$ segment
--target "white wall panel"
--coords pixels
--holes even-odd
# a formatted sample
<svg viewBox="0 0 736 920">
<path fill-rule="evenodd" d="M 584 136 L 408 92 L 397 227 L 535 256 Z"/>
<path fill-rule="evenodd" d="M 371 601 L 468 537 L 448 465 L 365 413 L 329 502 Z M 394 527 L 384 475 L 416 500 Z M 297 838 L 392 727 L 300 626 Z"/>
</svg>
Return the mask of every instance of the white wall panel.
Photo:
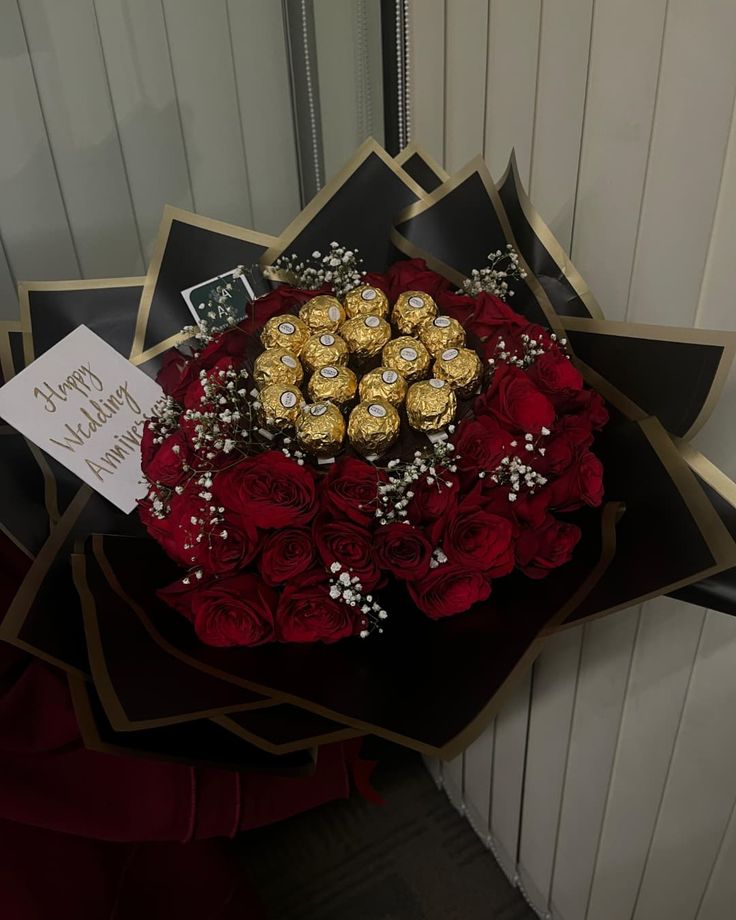
<svg viewBox="0 0 736 920">
<path fill-rule="evenodd" d="M 570 247 L 588 71 L 593 0 L 547 0 L 541 6 L 541 24 L 534 129 L 529 190 L 536 208 L 545 214 L 550 228 L 564 247 Z"/>
<path fill-rule="evenodd" d="M 736 29 L 736 4 L 729 0 L 669 0 L 658 91 L 627 314 L 631 320 L 686 325 L 693 323 L 718 196 L 736 86 L 736 56 L 732 42 Z"/>
<path fill-rule="evenodd" d="M 427 151 L 441 164 L 444 160 L 445 130 L 445 0 L 409 0 L 410 15 L 411 101 L 412 136 L 418 138 Z"/>
<path fill-rule="evenodd" d="M 94 0 L 111 99 L 127 173 L 133 205 L 145 253 L 148 259 L 161 218 L 161 201 L 189 210 L 193 209 L 188 166 L 182 139 L 182 129 L 168 48 L 162 6 L 143 0 Z"/>
<path fill-rule="evenodd" d="M 0 123 L 2 127 L 2 142 L 0 146 L 0 230 L 6 255 L 16 280 L 32 279 L 77 278 L 80 272 L 55 165 L 38 96 L 33 66 L 26 41 L 25 31 L 16 0 L 0 0 L 0 21 L 2 25 L 0 64 Z M 12 315 L 17 315 L 17 304 Z"/>
<path fill-rule="evenodd" d="M 226 0 L 208 0 L 207 4 L 195 0 L 162 0 L 174 75 L 176 84 L 195 208 L 200 214 L 245 226 L 252 226 L 252 210 L 242 124 L 240 120 L 237 88 L 234 77 L 234 49 Z M 247 46 L 238 48 L 238 54 L 248 54 Z"/>
<path fill-rule="evenodd" d="M 590 286 L 608 318 L 616 321 L 625 317 L 648 154 L 657 87 L 666 4 L 666 0 L 650 0 L 645 5 L 636 0 L 598 0 L 594 11 L 587 95 L 572 240 L 572 258 Z"/>
<path fill-rule="evenodd" d="M 488 44 L 486 105 L 484 114 L 485 134 L 484 155 L 494 177 L 499 177 L 507 164 L 510 150 L 515 147 L 520 175 L 527 185 L 529 180 L 533 142 L 539 55 L 541 0 L 490 0 L 488 27 Z"/>
<path fill-rule="evenodd" d="M 605 809 L 603 828 L 596 856 L 596 869 L 590 895 L 588 916 L 604 920 L 615 920 L 632 915 L 665 783 L 704 619 L 704 612 L 695 610 L 691 605 L 660 598 L 645 605 L 634 655 Z"/>
<path fill-rule="evenodd" d="M 481 151 L 484 143 L 484 112 L 486 93 L 486 70 L 488 31 L 488 0 L 446 0 L 445 59 L 445 140 L 444 161 L 448 172 L 456 171 Z M 477 113 L 469 118 L 468 112 Z"/>
<path fill-rule="evenodd" d="M 116 123 L 109 93 L 104 62 L 92 0 L 68 0 L 64 4 L 48 0 L 21 0 L 20 7 L 47 131 L 52 149 L 60 186 L 83 274 L 94 277 L 141 274 L 144 260 Z"/>
<path fill-rule="evenodd" d="M 14 282 L 1 241 L 0 242 L 0 320 L 16 319 L 18 312 L 18 301 Z"/>
<path fill-rule="evenodd" d="M 503 709 L 496 718 L 493 754 L 493 784 L 491 794 L 491 835 L 501 866 L 511 878 L 515 875 L 517 862 L 528 721 L 531 687 L 531 673 L 528 673 L 511 691 Z"/>
<path fill-rule="evenodd" d="M 593 877 L 596 849 L 602 825 L 609 779 L 614 756 L 639 616 L 639 609 L 633 609 L 584 625 L 583 646 L 563 794 L 550 903 L 565 920 L 585 920 L 589 892 Z"/>
<path fill-rule="evenodd" d="M 736 250 L 736 59 L 732 52 L 736 7 L 730 0 L 650 0 L 548 0 L 544 3 L 489 0 L 485 99 L 483 106 L 467 61 L 445 55 L 445 87 L 439 86 L 433 65 L 442 37 L 436 17 L 413 3 L 415 34 L 432 35 L 435 44 L 414 42 L 414 140 L 422 145 L 426 129 L 435 149 L 471 158 L 479 119 L 485 119 L 485 157 L 498 177 L 514 145 L 534 202 L 572 257 L 610 319 L 734 329 L 733 261 Z M 665 597 L 630 611 L 567 631 L 552 642 L 535 665 L 531 701 L 521 688 L 486 734 L 464 754 L 463 807 L 481 838 L 492 844 L 506 873 L 520 882 L 538 912 L 562 920 L 720 920 L 736 911 L 736 734 L 732 715 L 736 692 L 736 621 Z M 727 381 L 722 402 L 695 441 L 730 477 L 736 477 L 736 370 Z M 482 20 L 474 3 L 457 3 L 455 15 Z M 432 122 L 431 107 L 444 91 L 447 106 Z M 447 35 L 467 35 L 469 21 L 451 24 Z M 431 72 L 431 92 L 423 89 Z"/>
<path fill-rule="evenodd" d="M 563 787 L 568 760 L 573 711 L 576 697 L 583 632 L 580 628 L 565 631 L 550 640 L 543 656 L 535 663 L 529 721 L 519 860 L 523 884 L 533 904 L 540 909 L 546 909 L 551 884 L 556 843 L 559 830 Z"/>
</svg>

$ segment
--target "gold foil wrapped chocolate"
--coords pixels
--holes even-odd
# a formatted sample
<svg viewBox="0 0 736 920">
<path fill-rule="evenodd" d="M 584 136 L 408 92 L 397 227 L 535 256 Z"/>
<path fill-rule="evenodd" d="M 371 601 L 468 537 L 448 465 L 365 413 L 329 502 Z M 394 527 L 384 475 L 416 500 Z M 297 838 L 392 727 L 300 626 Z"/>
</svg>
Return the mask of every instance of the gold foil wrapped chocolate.
<svg viewBox="0 0 736 920">
<path fill-rule="evenodd" d="M 345 320 L 346 316 L 345 310 L 339 300 L 329 295 L 318 295 L 305 303 L 300 309 L 299 314 L 300 319 L 305 323 L 313 334 L 325 332 L 334 333 Z"/>
<path fill-rule="evenodd" d="M 386 296 L 380 289 L 365 285 L 361 285 L 348 292 L 345 296 L 345 308 L 348 318 L 352 318 L 363 315 L 374 315 L 384 318 L 388 315 L 388 301 Z"/>
<path fill-rule="evenodd" d="M 425 347 L 418 339 L 408 336 L 402 336 L 388 342 L 382 352 L 382 364 L 397 371 L 409 382 L 417 381 L 427 376 L 431 361 L 431 356 Z"/>
<path fill-rule="evenodd" d="M 433 371 L 436 378 L 446 380 L 457 392 L 462 397 L 470 396 L 477 388 L 481 381 L 483 372 L 483 366 L 478 356 L 474 350 L 467 348 L 457 348 L 453 347 L 443 351 L 434 363 Z"/>
<path fill-rule="evenodd" d="M 262 424 L 269 430 L 282 431 L 288 430 L 293 427 L 304 403 L 301 391 L 293 385 L 283 385 L 275 383 L 267 386 L 259 393 L 260 407 L 259 412 Z"/>
<path fill-rule="evenodd" d="M 431 296 L 421 291 L 407 291 L 400 294 L 394 305 L 391 316 L 392 323 L 405 335 L 411 335 L 416 334 L 423 323 L 437 315 L 437 305 Z"/>
<path fill-rule="evenodd" d="M 350 414 L 347 430 L 350 443 L 356 450 L 364 455 L 381 454 L 396 442 L 400 429 L 400 418 L 396 408 L 384 399 L 377 398 L 372 400 L 359 403 Z"/>
<path fill-rule="evenodd" d="M 385 320 L 375 315 L 357 316 L 346 321 L 340 329 L 340 333 L 347 344 L 348 349 L 360 361 L 372 358 L 379 354 L 391 337 L 391 327 Z"/>
<path fill-rule="evenodd" d="M 340 364 L 347 364 L 349 355 L 347 342 L 340 336 L 328 332 L 311 336 L 307 341 L 302 350 L 301 359 L 307 372 L 312 372 L 322 366 Z"/>
<path fill-rule="evenodd" d="M 438 431 L 450 424 L 454 419 L 457 409 L 457 400 L 454 392 L 449 384 L 444 380 L 434 378 L 412 384 L 408 390 L 406 400 L 406 409 L 408 421 L 411 427 L 421 432 L 433 432 Z"/>
<path fill-rule="evenodd" d="M 308 394 L 310 399 L 315 402 L 328 400 L 340 406 L 347 404 L 355 397 L 358 385 L 356 375 L 350 368 L 340 365 L 327 365 L 316 370 L 311 377 L 308 384 Z"/>
<path fill-rule="evenodd" d="M 437 357 L 448 348 L 463 348 L 466 340 L 464 328 L 457 320 L 449 316 L 441 315 L 422 323 L 419 329 L 419 338 L 433 357 Z"/>
<path fill-rule="evenodd" d="M 290 314 L 283 314 L 270 318 L 264 326 L 260 335 L 261 341 L 265 348 L 285 348 L 298 356 L 310 335 L 308 325 L 298 317 Z"/>
<path fill-rule="evenodd" d="M 301 363 L 291 351 L 283 348 L 271 348 L 260 353 L 254 362 L 253 375 L 256 385 L 261 389 L 271 384 L 278 383 L 284 385 L 300 385 L 303 378 L 303 369 Z"/>
<path fill-rule="evenodd" d="M 401 405 L 406 395 L 407 389 L 407 383 L 404 377 L 397 371 L 391 368 L 381 366 L 368 372 L 361 378 L 359 386 L 359 396 L 362 401 L 369 401 L 378 398 L 384 399 L 395 406 Z"/>
<path fill-rule="evenodd" d="M 312 455 L 318 457 L 330 457 L 339 452 L 343 442 L 346 428 L 343 416 L 339 408 L 332 403 L 324 401 L 305 405 L 297 417 L 296 428 L 296 438 L 300 447 Z"/>
</svg>

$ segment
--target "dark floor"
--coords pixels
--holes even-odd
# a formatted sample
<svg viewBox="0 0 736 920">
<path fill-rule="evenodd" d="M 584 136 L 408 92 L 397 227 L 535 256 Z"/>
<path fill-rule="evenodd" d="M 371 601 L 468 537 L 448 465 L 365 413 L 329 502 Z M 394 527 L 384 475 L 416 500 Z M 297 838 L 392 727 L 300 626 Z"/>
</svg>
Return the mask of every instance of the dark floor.
<svg viewBox="0 0 736 920">
<path fill-rule="evenodd" d="M 372 805 L 356 796 L 243 836 L 244 854 L 253 884 L 267 909 L 270 920 L 534 920 L 535 916 L 509 883 L 479 839 L 435 785 L 417 755 L 391 748 L 382 750 L 373 784 L 386 800 L 383 806 Z"/>
</svg>

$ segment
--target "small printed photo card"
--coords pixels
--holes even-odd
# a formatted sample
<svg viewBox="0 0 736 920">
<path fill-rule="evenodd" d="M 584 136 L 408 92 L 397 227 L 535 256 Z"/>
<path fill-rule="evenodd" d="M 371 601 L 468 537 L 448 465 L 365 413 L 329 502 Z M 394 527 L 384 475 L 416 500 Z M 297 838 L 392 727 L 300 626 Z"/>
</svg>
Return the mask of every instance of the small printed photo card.
<svg viewBox="0 0 736 920">
<path fill-rule="evenodd" d="M 197 323 L 201 325 L 202 321 L 217 324 L 231 316 L 240 322 L 247 314 L 247 306 L 256 296 L 251 285 L 244 274 L 237 274 L 237 268 L 233 270 L 193 286 L 181 292 L 182 295 Z"/>
<path fill-rule="evenodd" d="M 89 329 L 82 324 L 0 388 L 0 416 L 30 440 L 60 462 L 124 512 L 130 513 L 146 492 L 140 465 L 140 443 L 146 418 L 158 413 L 165 398 L 160 386 Z"/>
</svg>

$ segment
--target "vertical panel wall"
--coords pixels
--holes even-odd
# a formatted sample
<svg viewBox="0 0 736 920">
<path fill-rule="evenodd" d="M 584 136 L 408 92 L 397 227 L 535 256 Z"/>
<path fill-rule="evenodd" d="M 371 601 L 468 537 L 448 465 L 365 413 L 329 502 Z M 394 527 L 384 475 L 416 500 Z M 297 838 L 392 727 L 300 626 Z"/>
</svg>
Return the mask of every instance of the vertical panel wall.
<svg viewBox="0 0 736 920">
<path fill-rule="evenodd" d="M 736 241 L 736 59 L 732 52 L 736 7 L 731 0 L 507 0 L 415 0 L 411 3 L 413 138 L 453 171 L 481 151 L 495 175 L 500 175 L 513 145 L 534 203 L 572 257 L 610 319 L 729 329 L 736 329 L 732 270 Z M 430 765 L 433 773 L 540 915 L 565 920 L 713 920 L 735 915 L 736 871 L 736 619 L 662 597 L 644 606 L 557 634 L 491 728 L 454 763 Z M 721 404 L 695 442 L 732 478 L 736 473 L 736 377 L 731 376 Z"/>
<path fill-rule="evenodd" d="M 138 275 L 144 273 L 165 203 L 268 233 L 278 234 L 301 208 L 287 31 L 282 2 L 269 0 L 0 0 L 0 319 L 17 316 L 16 281 Z M 301 6 L 314 21 L 313 60 L 321 122 L 317 125 L 325 162 L 321 179 L 329 178 L 368 135 L 383 138 L 380 3 L 369 0 L 307 0 Z"/>
</svg>

